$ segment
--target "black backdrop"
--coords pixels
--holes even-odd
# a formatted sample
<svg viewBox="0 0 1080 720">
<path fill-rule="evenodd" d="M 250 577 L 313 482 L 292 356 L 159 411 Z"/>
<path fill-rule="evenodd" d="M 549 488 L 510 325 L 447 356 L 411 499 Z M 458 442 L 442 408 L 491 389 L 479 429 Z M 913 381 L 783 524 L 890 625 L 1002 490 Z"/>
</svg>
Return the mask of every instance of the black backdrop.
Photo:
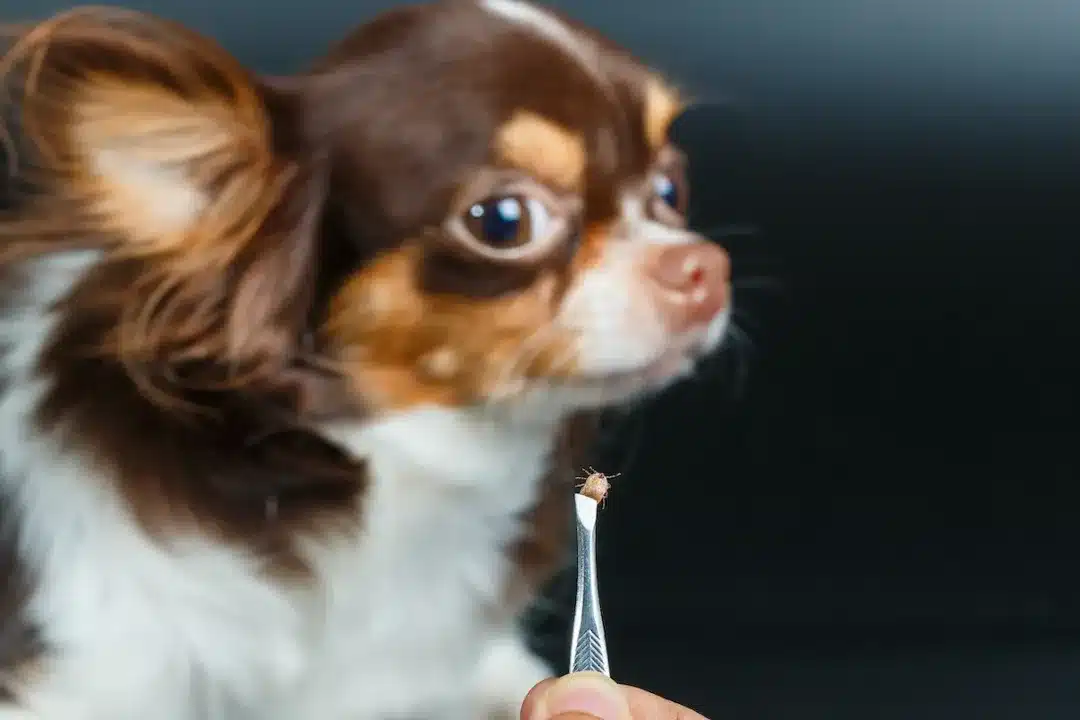
<svg viewBox="0 0 1080 720">
<path fill-rule="evenodd" d="M 1065 718 L 1080 710 L 1080 584 L 1077 580 L 1077 370 L 1080 366 L 1080 222 L 1075 218 L 1080 182 L 1080 3 L 1067 0 L 565 0 L 559 5 L 629 46 L 686 85 L 703 103 L 679 122 L 678 133 L 693 162 L 695 221 L 728 246 L 734 256 L 740 322 L 747 336 L 706 367 L 701 378 L 619 422 L 601 455 L 603 469 L 624 471 L 602 516 L 602 587 L 615 675 L 693 705 L 714 718 Z M 217 37 L 255 68 L 276 73 L 296 68 L 350 25 L 393 3 L 364 0 L 142 0 L 126 4 L 176 18 Z M 564 662 L 565 612 L 541 622 L 540 646 Z M 0 0 L 5 18 L 39 16 L 69 3 Z"/>
</svg>

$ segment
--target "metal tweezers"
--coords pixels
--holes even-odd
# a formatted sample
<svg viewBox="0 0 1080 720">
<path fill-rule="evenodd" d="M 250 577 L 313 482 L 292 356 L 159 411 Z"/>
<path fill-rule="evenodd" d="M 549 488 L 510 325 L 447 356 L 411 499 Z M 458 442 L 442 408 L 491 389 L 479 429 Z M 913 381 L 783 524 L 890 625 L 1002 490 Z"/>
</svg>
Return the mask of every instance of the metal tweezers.
<svg viewBox="0 0 1080 720">
<path fill-rule="evenodd" d="M 595 532 L 598 503 L 594 499 L 575 492 L 575 501 L 577 537 L 577 592 L 570 648 L 570 672 L 598 672 L 610 677 L 605 635 L 599 602 L 596 569 Z"/>
</svg>

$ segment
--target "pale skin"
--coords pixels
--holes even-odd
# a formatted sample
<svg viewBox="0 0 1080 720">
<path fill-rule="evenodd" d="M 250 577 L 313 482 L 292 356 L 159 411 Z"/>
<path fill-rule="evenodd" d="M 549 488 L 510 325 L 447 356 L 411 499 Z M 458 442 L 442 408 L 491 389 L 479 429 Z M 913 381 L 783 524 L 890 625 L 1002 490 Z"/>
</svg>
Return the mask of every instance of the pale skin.
<svg viewBox="0 0 1080 720">
<path fill-rule="evenodd" d="M 617 684 L 604 676 L 593 673 L 577 673 L 557 678 L 545 680 L 536 685 L 523 701 L 520 720 L 705 720 L 704 716 L 688 708 L 639 688 Z"/>
</svg>

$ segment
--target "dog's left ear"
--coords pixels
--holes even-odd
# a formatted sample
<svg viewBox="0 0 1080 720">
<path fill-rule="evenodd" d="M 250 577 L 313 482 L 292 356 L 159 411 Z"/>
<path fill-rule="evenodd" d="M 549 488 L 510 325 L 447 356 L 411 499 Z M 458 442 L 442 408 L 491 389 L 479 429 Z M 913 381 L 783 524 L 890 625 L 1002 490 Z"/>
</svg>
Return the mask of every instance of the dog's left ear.
<svg viewBox="0 0 1080 720">
<path fill-rule="evenodd" d="M 21 133 L 31 141 L 33 169 L 48 198 L 65 198 L 63 211 L 71 226 L 97 237 L 118 262 L 132 261 L 140 270 L 133 281 L 131 310 L 119 324 L 117 344 L 132 360 L 174 362 L 211 360 L 247 374 L 282 361 L 305 318 L 315 264 L 317 226 L 326 171 L 312 153 L 298 145 L 296 104 L 257 78 L 214 42 L 177 25 L 135 12 L 97 8 L 71 11 L 24 30 L 7 53 L 0 71 L 17 82 Z"/>
</svg>

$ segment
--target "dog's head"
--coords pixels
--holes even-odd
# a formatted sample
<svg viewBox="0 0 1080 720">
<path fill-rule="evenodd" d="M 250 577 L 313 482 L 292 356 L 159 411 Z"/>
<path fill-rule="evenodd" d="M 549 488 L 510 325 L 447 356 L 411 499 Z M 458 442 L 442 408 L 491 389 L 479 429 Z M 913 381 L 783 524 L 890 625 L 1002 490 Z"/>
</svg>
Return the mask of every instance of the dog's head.
<svg viewBox="0 0 1080 720">
<path fill-rule="evenodd" d="M 723 250 L 686 228 L 686 159 L 667 134 L 683 100 L 664 79 L 609 42 L 550 11 L 515 0 L 448 0 L 394 10 L 359 28 L 303 76 L 261 81 L 212 44 L 181 29 L 134 15 L 75 12 L 27 33 L 10 57 L 24 67 L 24 132 L 36 141 L 35 159 L 48 189 L 19 232 L 43 248 L 91 241 L 107 254 L 70 298 L 82 341 L 115 355 L 149 387 L 169 398 L 191 387 L 299 388 L 311 412 L 389 412 L 423 404 L 458 406 L 532 402 L 559 412 L 608 404 L 669 383 L 720 342 L 727 321 L 730 295 L 728 260 Z"/>
<path fill-rule="evenodd" d="M 686 228 L 687 187 L 684 155 L 668 140 L 669 125 L 683 107 L 678 93 L 659 76 L 601 38 L 541 8 L 512 0 L 485 0 L 408 7 L 381 17 L 342 42 L 307 80 L 308 131 L 334 160 L 332 209 L 347 239 L 370 254 L 347 275 L 328 308 L 325 334 L 360 394 L 388 407 L 427 402 L 456 404 L 540 394 L 558 403 L 588 405 L 608 403 L 671 380 L 719 341 L 728 314 L 729 274 L 725 252 Z"/>
</svg>

